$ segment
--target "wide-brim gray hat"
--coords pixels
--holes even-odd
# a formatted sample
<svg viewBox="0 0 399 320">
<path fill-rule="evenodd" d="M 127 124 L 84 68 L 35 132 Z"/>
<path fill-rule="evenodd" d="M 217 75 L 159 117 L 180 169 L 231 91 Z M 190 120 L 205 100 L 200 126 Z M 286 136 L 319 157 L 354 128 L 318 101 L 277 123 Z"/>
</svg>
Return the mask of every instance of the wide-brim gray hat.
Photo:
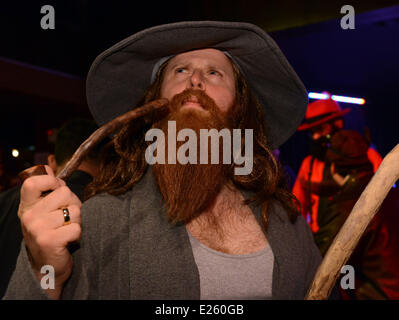
<svg viewBox="0 0 399 320">
<path fill-rule="evenodd" d="M 196 49 L 209 48 L 218 49 L 225 52 L 236 63 L 264 110 L 270 143 L 273 148 L 280 146 L 294 133 L 304 117 L 308 103 L 308 97 L 305 87 L 273 39 L 261 29 L 253 24 L 238 22 L 190 21 L 162 25 L 150 28 L 137 33 L 121 41 L 99 55 L 93 63 L 88 74 L 86 88 L 88 104 L 92 114 L 97 123 L 101 125 L 128 111 L 139 102 L 151 82 L 154 70 L 165 58 Z"/>
</svg>

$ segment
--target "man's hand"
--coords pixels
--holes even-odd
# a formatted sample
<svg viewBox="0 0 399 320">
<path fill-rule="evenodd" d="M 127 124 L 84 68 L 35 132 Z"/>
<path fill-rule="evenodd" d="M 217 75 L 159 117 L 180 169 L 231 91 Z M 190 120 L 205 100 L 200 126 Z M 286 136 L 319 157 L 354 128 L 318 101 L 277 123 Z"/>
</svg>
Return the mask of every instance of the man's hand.
<svg viewBox="0 0 399 320">
<path fill-rule="evenodd" d="M 335 165 L 333 162 L 330 167 L 330 171 L 332 176 L 334 180 L 339 186 L 343 186 L 348 180 L 350 177 L 350 175 L 346 175 L 345 177 L 341 176 L 339 173 L 335 172 Z"/>
<path fill-rule="evenodd" d="M 77 196 L 67 187 L 64 181 L 55 177 L 50 167 L 46 166 L 47 175 L 33 176 L 25 180 L 21 189 L 21 197 L 18 214 L 21 221 L 22 231 L 32 266 L 38 280 L 40 281 L 43 274 L 39 273 L 43 265 L 49 265 L 54 268 L 55 284 L 55 289 L 47 289 L 46 292 L 51 298 L 56 299 L 60 297 L 64 283 L 69 277 L 72 271 L 73 262 L 72 257 L 67 248 L 68 243 L 79 241 L 81 234 L 81 220 L 80 211 L 81 203 Z M 64 218 L 62 208 L 68 208 L 71 224 L 64 225 Z M 42 192 L 54 190 L 43 198 Z"/>
</svg>

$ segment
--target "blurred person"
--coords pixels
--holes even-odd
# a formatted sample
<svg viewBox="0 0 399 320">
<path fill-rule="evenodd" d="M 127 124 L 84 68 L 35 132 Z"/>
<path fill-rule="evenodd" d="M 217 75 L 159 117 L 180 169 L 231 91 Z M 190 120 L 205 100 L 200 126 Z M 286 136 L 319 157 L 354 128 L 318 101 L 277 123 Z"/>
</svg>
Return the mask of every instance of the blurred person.
<svg viewBox="0 0 399 320">
<path fill-rule="evenodd" d="M 0 192 L 4 191 L 18 185 L 18 181 L 15 176 L 13 176 L 7 168 L 6 164 L 0 162 Z"/>
<path fill-rule="evenodd" d="M 7 299 L 203 299 L 303 299 L 321 261 L 321 256 L 314 242 L 311 231 L 302 216 L 298 214 L 292 195 L 284 186 L 283 176 L 271 151 L 287 140 L 301 122 L 308 102 L 305 88 L 273 40 L 261 29 L 251 24 L 231 22 L 191 21 L 158 26 L 137 33 L 110 48 L 94 61 L 87 79 L 87 95 L 90 109 L 98 124 L 104 124 L 137 105 L 162 97 L 169 100 L 169 114 L 148 124 L 134 120 L 117 134 L 101 158 L 101 170 L 89 187 L 89 199 L 82 204 L 49 169 L 49 175 L 31 177 L 25 181 L 19 211 L 26 246 L 22 246 L 17 265 L 6 295 Z M 189 128 L 195 133 L 204 128 L 253 129 L 254 169 L 247 175 L 234 175 L 235 164 L 213 164 L 147 163 L 145 154 L 148 143 L 144 138 L 149 129 L 158 128 L 171 135 L 165 128 L 172 119 L 179 128 Z M 52 265 L 55 271 L 55 288 L 42 290 L 39 284 L 42 278 L 41 265 Z M 71 255 L 66 248 L 67 244 L 80 240 L 80 248 Z M 44 198 L 39 197 L 41 190 L 55 190 Z M 61 214 L 68 212 L 69 222 Z"/>
<path fill-rule="evenodd" d="M 399 224 L 399 219 L 397 215 L 399 207 L 399 199 L 397 189 L 393 188 L 368 226 L 346 265 L 353 266 L 355 273 L 355 288 L 351 290 L 341 290 L 342 296 L 346 299 L 399 299 L 399 294 L 399 235 L 397 231 Z M 330 197 L 328 203 L 319 219 L 319 229 L 314 235 L 316 243 L 324 256 L 338 232 L 346 220 L 363 191 L 373 176 L 373 166 L 369 160 L 367 153 L 369 148 L 368 143 L 360 133 L 352 130 L 340 130 L 331 138 L 330 145 L 326 153 L 326 161 L 330 163 L 332 182 L 330 186 L 323 185 L 323 189 L 330 189 Z M 317 189 L 319 187 L 316 183 L 313 188 Z"/>
<path fill-rule="evenodd" d="M 0 255 L 1 259 L 0 270 L 0 298 L 4 295 L 12 273 L 15 267 L 21 244 L 22 238 L 21 228 L 17 213 L 20 200 L 20 187 L 15 187 L 4 192 L 0 193 Z M 48 155 L 48 164 L 57 175 L 66 164 L 83 141 L 87 138 L 98 128 L 93 120 L 77 119 L 68 120 L 59 130 L 56 137 L 54 154 Z M 91 182 L 93 177 L 98 173 L 98 155 L 99 149 L 96 148 L 82 161 L 77 170 L 65 181 L 69 188 L 81 199 L 83 199 L 84 188 Z"/>
<path fill-rule="evenodd" d="M 338 103 L 331 99 L 318 100 L 309 104 L 305 116 L 305 120 L 303 124 L 298 127 L 298 131 L 308 131 L 311 138 L 311 154 L 306 157 L 302 162 L 293 187 L 292 192 L 300 202 L 302 214 L 306 219 L 315 234 L 319 228 L 319 220 L 323 219 L 323 211 L 328 204 L 329 198 L 336 190 L 330 189 L 331 185 L 335 186 L 331 174 L 331 164 L 327 162 L 325 156 L 330 145 L 330 141 L 333 135 L 344 128 L 344 121 L 343 116 L 350 112 L 350 109 L 341 109 Z M 374 173 L 378 168 L 383 159 L 377 151 L 369 147 L 367 151 L 367 155 L 373 167 Z M 317 184 L 317 188 L 313 187 Z"/>
</svg>

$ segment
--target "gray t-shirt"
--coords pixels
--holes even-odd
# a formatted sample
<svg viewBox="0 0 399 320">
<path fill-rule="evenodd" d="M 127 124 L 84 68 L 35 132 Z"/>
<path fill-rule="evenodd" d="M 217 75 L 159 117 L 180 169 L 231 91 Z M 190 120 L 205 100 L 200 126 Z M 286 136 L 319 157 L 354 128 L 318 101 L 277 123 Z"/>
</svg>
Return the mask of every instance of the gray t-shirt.
<svg viewBox="0 0 399 320">
<path fill-rule="evenodd" d="M 257 252 L 249 254 L 239 255 L 228 254 L 217 251 L 210 248 L 200 242 L 188 232 L 195 260 L 199 271 L 200 281 L 200 298 L 204 300 L 220 300 L 249 299 L 253 300 L 260 299 L 270 299 L 272 296 L 272 283 L 274 258 L 273 253 L 269 244 L 263 249 Z"/>
</svg>

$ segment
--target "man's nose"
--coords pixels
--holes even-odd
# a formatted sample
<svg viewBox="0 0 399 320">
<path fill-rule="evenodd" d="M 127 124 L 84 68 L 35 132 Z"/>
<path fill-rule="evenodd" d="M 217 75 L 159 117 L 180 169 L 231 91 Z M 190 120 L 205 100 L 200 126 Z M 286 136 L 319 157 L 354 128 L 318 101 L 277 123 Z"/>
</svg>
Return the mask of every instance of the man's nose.
<svg viewBox="0 0 399 320">
<path fill-rule="evenodd" d="M 194 70 L 190 78 L 189 77 L 189 81 L 188 85 L 190 87 L 188 88 L 205 90 L 205 83 L 202 74 L 203 73 L 199 70 Z"/>
</svg>

